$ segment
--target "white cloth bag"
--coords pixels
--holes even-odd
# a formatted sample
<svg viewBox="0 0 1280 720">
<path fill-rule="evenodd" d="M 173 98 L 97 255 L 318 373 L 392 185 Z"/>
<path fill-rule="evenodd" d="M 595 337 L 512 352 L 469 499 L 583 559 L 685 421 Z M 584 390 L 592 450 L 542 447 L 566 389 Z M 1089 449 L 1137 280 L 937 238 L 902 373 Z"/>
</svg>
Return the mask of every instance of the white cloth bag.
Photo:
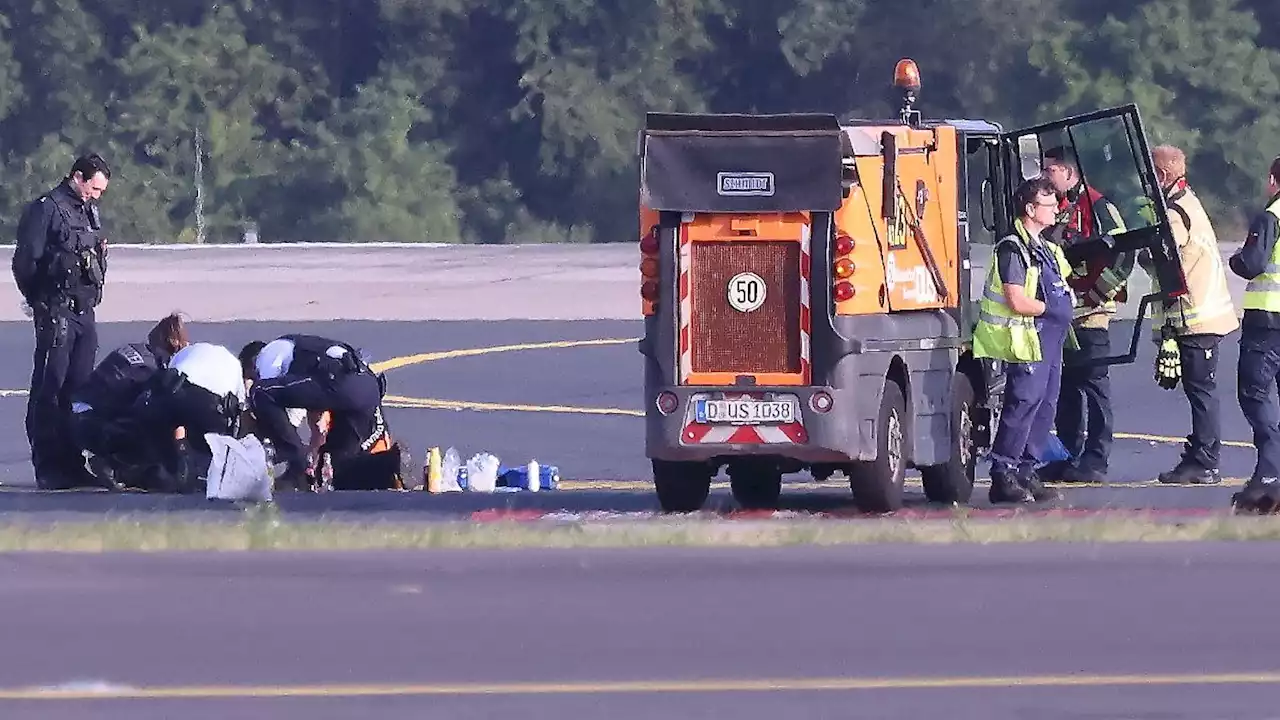
<svg viewBox="0 0 1280 720">
<path fill-rule="evenodd" d="M 206 433 L 205 438 L 213 452 L 207 479 L 206 498 L 213 500 L 271 502 L 274 483 L 273 473 L 268 467 L 265 448 L 255 435 L 250 434 L 241 439 L 217 433 Z"/>
</svg>

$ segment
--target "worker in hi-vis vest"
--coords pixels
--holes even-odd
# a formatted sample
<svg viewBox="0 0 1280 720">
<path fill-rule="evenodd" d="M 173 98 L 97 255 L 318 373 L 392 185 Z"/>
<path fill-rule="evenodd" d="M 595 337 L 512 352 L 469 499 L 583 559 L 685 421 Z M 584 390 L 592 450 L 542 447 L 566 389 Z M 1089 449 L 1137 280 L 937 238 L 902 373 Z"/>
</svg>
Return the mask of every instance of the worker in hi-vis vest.
<svg viewBox="0 0 1280 720">
<path fill-rule="evenodd" d="M 1280 412 L 1277 408 L 1277 377 L 1280 373 L 1280 241 L 1280 160 L 1278 156 L 1271 164 L 1268 179 L 1269 198 L 1262 212 L 1254 219 L 1244 245 L 1229 259 L 1229 266 L 1234 273 L 1248 280 L 1244 296 L 1238 372 L 1238 398 L 1241 410 L 1252 427 L 1257 458 L 1253 474 L 1243 490 L 1233 498 L 1234 503 L 1244 508 L 1270 512 L 1280 505 Z"/>
<path fill-rule="evenodd" d="M 1173 469 L 1159 474 L 1158 481 L 1168 484 L 1212 484 L 1220 482 L 1219 463 L 1221 448 L 1220 399 L 1217 392 L 1217 371 L 1221 340 L 1240 326 L 1227 281 L 1226 272 L 1214 228 L 1199 198 L 1188 184 L 1185 152 L 1171 145 L 1162 145 L 1151 150 L 1157 180 L 1165 195 L 1171 229 L 1188 291 L 1173 301 L 1152 306 L 1152 338 L 1160 350 L 1156 378 L 1161 387 L 1172 390 L 1180 381 L 1190 406 L 1191 426 L 1180 460 Z M 1157 285 L 1156 275 L 1151 269 L 1149 253 L 1144 250 L 1139 259 Z M 1154 213 L 1141 215 L 1154 225 Z"/>
<path fill-rule="evenodd" d="M 1036 473 L 1049 441 L 1060 388 L 1064 346 L 1077 346 L 1072 327 L 1073 294 L 1065 281 L 1071 269 L 1061 249 L 1042 237 L 1044 230 L 1055 223 L 1058 205 L 1053 185 L 1043 177 L 1023 182 L 1013 196 L 1017 215 L 1014 231 L 995 244 L 979 308 L 979 317 L 973 336 L 974 357 L 1000 360 L 1004 363 L 1006 381 L 999 424 L 991 449 L 991 483 L 989 497 L 992 503 L 1044 502 L 1058 498 L 1057 492 L 1045 487 Z"/>
<path fill-rule="evenodd" d="M 1114 418 L 1108 365 L 1086 365 L 1091 360 L 1111 355 L 1109 323 L 1118 310 L 1118 304 L 1127 300 L 1126 284 L 1136 264 L 1135 253 L 1120 253 L 1112 257 L 1100 257 L 1080 262 L 1067 277 L 1068 284 L 1079 298 L 1073 312 L 1073 325 L 1079 348 L 1065 353 L 1062 384 L 1055 422 L 1055 431 L 1074 460 L 1055 464 L 1043 472 L 1049 477 L 1067 482 L 1093 483 L 1105 481 L 1114 434 Z M 1044 174 L 1053 184 L 1059 200 L 1057 223 L 1045 236 L 1064 248 L 1105 235 L 1124 232 L 1126 228 L 1119 209 L 1098 190 L 1085 182 L 1074 148 L 1060 146 L 1045 151 Z"/>
</svg>

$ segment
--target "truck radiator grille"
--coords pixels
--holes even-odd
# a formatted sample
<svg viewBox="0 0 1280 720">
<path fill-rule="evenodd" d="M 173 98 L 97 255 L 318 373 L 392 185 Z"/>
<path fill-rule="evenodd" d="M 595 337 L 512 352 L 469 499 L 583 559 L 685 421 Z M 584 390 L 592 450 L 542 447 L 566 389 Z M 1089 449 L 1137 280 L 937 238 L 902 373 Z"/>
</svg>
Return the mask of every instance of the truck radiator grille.
<svg viewBox="0 0 1280 720">
<path fill-rule="evenodd" d="M 690 323 L 692 373 L 797 373 L 801 371 L 800 268 L 801 247 L 797 242 L 758 241 L 692 242 L 690 262 L 692 317 Z M 764 303 L 753 312 L 739 312 L 728 301 L 730 279 L 741 272 L 752 272 L 764 280 L 766 291 Z"/>
</svg>

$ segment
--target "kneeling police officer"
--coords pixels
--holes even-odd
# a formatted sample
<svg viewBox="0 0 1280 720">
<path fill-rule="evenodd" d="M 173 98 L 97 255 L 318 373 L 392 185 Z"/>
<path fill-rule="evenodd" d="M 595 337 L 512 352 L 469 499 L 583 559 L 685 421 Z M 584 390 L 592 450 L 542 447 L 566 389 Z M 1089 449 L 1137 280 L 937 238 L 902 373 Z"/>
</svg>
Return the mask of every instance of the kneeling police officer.
<svg viewBox="0 0 1280 720">
<path fill-rule="evenodd" d="M 329 455 L 337 489 L 384 489 L 392 486 L 399 469 L 398 447 L 391 444 L 389 428 L 381 408 L 386 386 L 384 377 L 372 370 L 352 345 L 315 335 L 289 334 L 267 343 L 257 340 L 244 346 L 239 355 L 245 382 L 249 384 L 248 407 L 259 434 L 276 448 L 275 461 L 288 463 L 276 486 L 280 489 L 312 490 L 317 485 L 306 447 L 288 416 L 289 409 L 305 409 L 312 420 L 312 433 L 323 432 L 323 441 L 316 453 Z M 316 419 L 326 414 L 328 429 L 319 429 Z"/>
<path fill-rule="evenodd" d="M 100 362 L 88 379 L 72 396 L 71 434 L 78 448 L 88 453 L 87 468 L 100 485 L 111 488 L 119 488 L 115 478 L 117 471 L 133 466 L 138 450 L 138 431 L 135 404 L 156 375 L 166 367 L 173 355 L 188 345 L 189 340 L 184 322 L 178 314 L 171 314 L 160 321 L 150 330 L 146 343 L 129 343 L 113 350 Z"/>
<path fill-rule="evenodd" d="M 202 342 L 188 345 L 173 356 L 167 368 L 156 374 L 143 394 L 135 411 L 142 444 L 148 449 L 139 487 L 156 492 L 196 493 L 203 491 L 212 453 L 205 436 L 206 432 L 236 437 L 246 394 L 238 358 L 224 346 Z"/>
</svg>

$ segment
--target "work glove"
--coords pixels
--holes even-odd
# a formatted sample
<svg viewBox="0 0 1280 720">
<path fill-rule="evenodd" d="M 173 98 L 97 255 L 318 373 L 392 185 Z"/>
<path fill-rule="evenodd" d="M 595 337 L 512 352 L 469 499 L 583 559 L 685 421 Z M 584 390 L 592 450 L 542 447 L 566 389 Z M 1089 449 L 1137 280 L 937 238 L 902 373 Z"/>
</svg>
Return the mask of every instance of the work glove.
<svg viewBox="0 0 1280 720">
<path fill-rule="evenodd" d="M 1161 343 L 1157 354 L 1155 366 L 1155 380 L 1160 387 L 1167 390 L 1172 390 L 1176 388 L 1180 380 L 1181 374 L 1180 351 L 1175 338 L 1166 338 Z"/>
</svg>

